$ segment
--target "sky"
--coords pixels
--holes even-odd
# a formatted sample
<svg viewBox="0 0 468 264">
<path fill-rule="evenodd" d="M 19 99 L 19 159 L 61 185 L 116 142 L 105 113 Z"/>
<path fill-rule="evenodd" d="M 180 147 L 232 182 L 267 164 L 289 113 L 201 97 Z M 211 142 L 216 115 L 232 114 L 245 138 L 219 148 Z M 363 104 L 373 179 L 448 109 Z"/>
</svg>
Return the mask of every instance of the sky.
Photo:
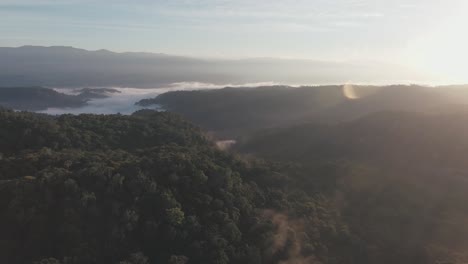
<svg viewBox="0 0 468 264">
<path fill-rule="evenodd" d="M 458 75 L 463 75 L 468 66 L 468 52 L 464 50 L 468 45 L 465 28 L 468 24 L 468 1 L 463 0 L 245 0 L 76 0 L 0 0 L 0 46 L 42 45 L 47 46 L 61 45 L 78 47 L 92 50 L 105 49 L 116 51 L 142 51 L 202 57 L 223 57 L 234 58 L 259 57 L 297 58 L 342 61 L 358 60 L 363 61 L 369 60 L 411 65 L 439 72 L 451 65 L 460 68 Z"/>
</svg>

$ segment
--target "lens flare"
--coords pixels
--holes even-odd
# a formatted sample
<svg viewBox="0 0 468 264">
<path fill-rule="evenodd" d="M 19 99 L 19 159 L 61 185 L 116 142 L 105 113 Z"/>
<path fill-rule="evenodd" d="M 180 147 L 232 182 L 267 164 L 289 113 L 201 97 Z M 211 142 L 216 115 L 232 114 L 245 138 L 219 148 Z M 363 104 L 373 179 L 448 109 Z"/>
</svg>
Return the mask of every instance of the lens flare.
<svg viewBox="0 0 468 264">
<path fill-rule="evenodd" d="M 358 99 L 360 98 L 356 90 L 353 85 L 349 84 L 345 84 L 343 87 L 342 92 L 343 90 L 343 94 L 347 99 L 354 100 Z"/>
</svg>

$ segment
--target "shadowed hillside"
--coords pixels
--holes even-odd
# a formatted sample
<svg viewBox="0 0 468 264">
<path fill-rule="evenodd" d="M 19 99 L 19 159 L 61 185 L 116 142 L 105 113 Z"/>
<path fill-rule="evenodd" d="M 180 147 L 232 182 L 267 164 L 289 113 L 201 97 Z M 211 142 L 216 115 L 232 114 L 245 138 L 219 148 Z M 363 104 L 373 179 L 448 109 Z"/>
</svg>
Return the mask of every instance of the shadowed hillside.
<svg viewBox="0 0 468 264">
<path fill-rule="evenodd" d="M 301 165 L 301 171 L 306 171 L 318 163 L 330 163 L 330 168 L 336 169 L 337 163 L 348 164 L 352 170 L 330 180 L 336 183 L 337 203 L 344 207 L 342 213 L 353 233 L 357 233 L 370 244 L 393 248 L 415 245 L 423 246 L 427 256 L 426 263 L 432 263 L 436 259 L 449 259 L 455 263 L 464 263 L 468 256 L 464 247 L 468 242 L 466 238 L 468 231 L 464 224 L 468 216 L 464 203 L 467 198 L 468 179 L 466 158 L 468 154 L 468 140 L 466 134 L 468 130 L 468 112 L 449 114 L 429 114 L 398 112 L 380 112 L 353 121 L 330 125 L 307 124 L 278 129 L 267 130 L 246 138 L 237 145 L 236 149 L 241 152 L 272 160 L 284 162 L 294 162 Z M 392 260 L 401 263 L 401 256 Z M 307 187 L 307 179 L 302 183 Z"/>
<path fill-rule="evenodd" d="M 310 122 L 317 123 L 335 123 L 352 120 L 369 114 L 381 111 L 409 111 L 429 113 L 439 113 L 465 110 L 468 97 L 462 86 L 445 87 L 399 86 L 346 86 L 318 86 L 294 88 L 286 86 L 263 87 L 255 88 L 227 88 L 219 90 L 195 91 L 182 91 L 165 93 L 153 99 L 143 100 L 138 103 L 143 106 L 158 104 L 168 110 L 182 115 L 197 124 L 221 137 L 238 137 L 262 129 L 285 126 Z"/>
</svg>

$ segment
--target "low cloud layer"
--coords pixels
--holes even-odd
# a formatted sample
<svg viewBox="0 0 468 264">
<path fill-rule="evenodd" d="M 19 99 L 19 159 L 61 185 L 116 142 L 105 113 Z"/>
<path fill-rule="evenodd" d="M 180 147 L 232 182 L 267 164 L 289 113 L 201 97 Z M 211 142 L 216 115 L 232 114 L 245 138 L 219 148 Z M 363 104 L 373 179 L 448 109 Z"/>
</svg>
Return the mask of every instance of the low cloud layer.
<svg viewBox="0 0 468 264">
<path fill-rule="evenodd" d="M 265 85 L 274 85 L 275 83 L 268 82 L 264 83 L 257 83 L 238 85 L 227 84 L 223 85 L 218 85 L 207 83 L 200 83 L 194 82 L 192 83 L 175 83 L 167 87 L 159 88 L 142 89 L 136 88 L 112 88 L 119 91 L 121 93 L 112 93 L 109 97 L 101 99 L 94 99 L 88 102 L 86 106 L 78 108 L 50 108 L 40 112 L 54 115 L 67 114 L 83 114 L 87 113 L 94 114 L 113 114 L 117 113 L 124 114 L 130 114 L 141 109 L 148 108 L 136 105 L 134 104 L 142 99 L 153 98 L 163 93 L 174 91 L 195 90 L 218 89 L 223 88 L 228 86 L 233 87 L 255 87 Z M 77 89 L 57 88 L 55 90 L 62 93 L 71 94 L 76 94 Z M 158 109 L 158 107 L 154 105 L 153 109 Z"/>
</svg>

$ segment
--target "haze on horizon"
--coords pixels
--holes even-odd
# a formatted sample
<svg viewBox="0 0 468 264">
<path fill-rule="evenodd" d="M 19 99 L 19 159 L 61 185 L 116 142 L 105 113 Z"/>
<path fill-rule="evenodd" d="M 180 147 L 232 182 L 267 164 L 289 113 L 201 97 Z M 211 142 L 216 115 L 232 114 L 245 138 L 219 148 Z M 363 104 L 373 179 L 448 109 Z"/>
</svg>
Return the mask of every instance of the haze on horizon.
<svg viewBox="0 0 468 264">
<path fill-rule="evenodd" d="M 157 1 L 141 0 L 135 1 L 113 0 L 94 1 L 86 0 L 0 0 L 0 46 L 42 45 L 47 46 L 72 46 L 91 50 L 106 49 L 117 51 L 141 51 L 200 57 L 234 58 L 261 57 L 308 59 L 331 61 L 373 61 L 404 66 L 430 74 L 433 81 L 452 83 L 468 83 L 465 71 L 468 67 L 468 39 L 463 32 L 467 22 L 468 2 L 461 0 L 436 1 L 404 0 L 387 1 L 353 0 L 291 0 L 273 1 L 187 0 Z"/>
</svg>

